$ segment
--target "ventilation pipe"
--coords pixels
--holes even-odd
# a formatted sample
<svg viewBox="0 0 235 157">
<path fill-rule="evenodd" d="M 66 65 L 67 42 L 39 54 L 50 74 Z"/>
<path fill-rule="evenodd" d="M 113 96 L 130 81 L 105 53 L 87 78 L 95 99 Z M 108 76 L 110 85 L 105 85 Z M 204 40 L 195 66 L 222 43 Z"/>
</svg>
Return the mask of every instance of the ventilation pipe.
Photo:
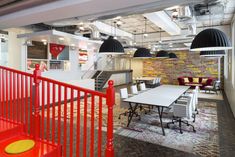
<svg viewBox="0 0 235 157">
<path fill-rule="evenodd" d="M 177 10 L 173 12 L 172 17 L 174 19 L 178 20 L 180 22 L 190 20 L 192 18 L 192 14 L 191 10 L 189 6 L 183 6 L 175 9 Z"/>
<path fill-rule="evenodd" d="M 100 40 L 101 38 L 100 32 L 99 31 L 97 27 L 93 25 L 90 26 L 91 32 L 91 36 L 89 37 L 93 40 Z"/>
</svg>

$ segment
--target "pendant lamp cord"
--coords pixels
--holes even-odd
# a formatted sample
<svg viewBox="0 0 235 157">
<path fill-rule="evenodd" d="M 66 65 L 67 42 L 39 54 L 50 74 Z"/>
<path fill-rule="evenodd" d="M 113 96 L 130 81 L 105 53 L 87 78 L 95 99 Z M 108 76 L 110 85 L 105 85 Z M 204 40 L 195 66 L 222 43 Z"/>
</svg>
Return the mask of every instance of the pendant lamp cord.
<svg viewBox="0 0 235 157">
<path fill-rule="evenodd" d="M 143 33 L 142 35 L 142 48 L 143 46 Z"/>
<path fill-rule="evenodd" d="M 114 21 L 114 37 L 116 37 L 116 28 L 117 24 L 116 26 L 116 21 Z"/>
<path fill-rule="evenodd" d="M 145 20 L 145 33 L 148 33 L 146 32 L 147 28 L 146 30 L 147 24 L 147 18 L 145 17 L 144 16 Z"/>
</svg>

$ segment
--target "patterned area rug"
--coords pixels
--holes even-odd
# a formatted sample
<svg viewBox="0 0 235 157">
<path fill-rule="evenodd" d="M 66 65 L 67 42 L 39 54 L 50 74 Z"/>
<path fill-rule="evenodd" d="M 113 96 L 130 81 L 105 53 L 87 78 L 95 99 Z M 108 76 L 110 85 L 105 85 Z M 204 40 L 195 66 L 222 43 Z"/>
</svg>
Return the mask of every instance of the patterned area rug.
<svg viewBox="0 0 235 157">
<path fill-rule="evenodd" d="M 184 125 L 183 130 L 183 134 L 180 134 L 178 128 L 172 124 L 170 128 L 171 129 L 165 128 L 166 136 L 163 136 L 158 117 L 158 113 L 142 114 L 141 119 L 142 120 L 134 119 L 130 125 L 130 128 L 137 130 L 142 130 L 142 132 L 135 131 L 130 129 L 122 128 L 117 129 L 116 133 L 125 136 L 152 143 L 161 145 L 179 150 L 188 152 L 202 156 L 209 157 L 207 156 L 214 157 L 219 156 L 218 128 L 217 120 L 217 116 L 216 103 L 212 102 L 213 103 L 203 102 L 199 102 L 199 115 L 197 115 L 196 120 L 194 124 L 196 131 L 196 133 L 193 132 L 191 128 Z M 169 113 L 168 115 L 164 115 L 163 122 L 165 124 L 170 121 L 169 117 L 171 117 Z"/>
<path fill-rule="evenodd" d="M 155 110 L 147 114 L 141 112 L 141 121 L 137 118 L 133 118 L 129 128 L 126 128 L 127 121 L 127 117 L 124 116 L 120 119 L 118 119 L 120 113 L 122 113 L 127 110 L 120 107 L 120 99 L 119 94 L 116 94 L 116 104 L 114 107 L 114 132 L 117 134 L 128 137 L 155 144 L 161 145 L 175 149 L 191 153 L 205 157 L 215 157 L 219 156 L 218 126 L 216 102 L 207 102 L 199 101 L 199 113 L 196 118 L 196 122 L 193 124 L 196 130 L 195 134 L 190 127 L 184 126 L 183 129 L 183 134 L 180 134 L 176 126 L 173 125 L 169 128 L 165 128 L 166 136 L 163 136 L 159 121 L 158 114 Z M 103 131 L 106 131 L 107 117 L 107 107 L 103 101 L 103 111 L 102 121 Z M 172 113 L 165 114 L 163 116 L 163 122 L 165 126 L 166 123 L 171 121 Z M 87 117 L 89 122 L 91 115 L 90 113 L 91 109 L 91 101 L 92 100 L 88 99 L 88 113 Z M 98 114 L 99 110 L 98 105 L 95 105 L 95 111 L 96 127 L 98 120 Z M 84 115 L 84 103 L 81 102 L 80 109 L 81 117 L 85 116 Z M 68 123 L 70 118 L 70 103 L 67 106 L 67 117 Z M 75 100 L 74 105 L 74 118 L 77 114 L 77 106 Z M 63 115 L 64 110 L 64 106 L 61 104 L 61 114 Z M 57 119 L 58 111 L 58 105 L 55 112 Z M 98 104 L 99 100 L 95 98 L 95 104 Z M 62 122 L 64 118 L 61 115 Z M 135 130 L 141 130 L 141 132 Z M 73 122 L 76 123 L 76 121 Z"/>
</svg>

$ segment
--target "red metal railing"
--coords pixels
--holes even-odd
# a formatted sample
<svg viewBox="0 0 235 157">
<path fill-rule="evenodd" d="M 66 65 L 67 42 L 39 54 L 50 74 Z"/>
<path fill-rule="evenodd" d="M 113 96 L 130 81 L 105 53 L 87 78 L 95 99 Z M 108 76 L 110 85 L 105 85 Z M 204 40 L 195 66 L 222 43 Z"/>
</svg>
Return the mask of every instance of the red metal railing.
<svg viewBox="0 0 235 157">
<path fill-rule="evenodd" d="M 105 93 L 103 93 L 87 89 L 68 84 L 51 79 L 42 77 L 39 69 L 39 65 L 36 65 L 33 75 L 31 74 L 0 66 L 0 105 L 0 117 L 12 123 L 19 123 L 24 124 L 26 133 L 37 140 L 39 140 L 49 144 L 62 145 L 62 156 L 66 157 L 69 156 L 83 157 L 90 156 L 88 157 L 99 156 L 114 157 L 113 134 L 113 106 L 115 102 L 115 93 L 113 85 L 113 81 L 109 81 L 109 85 Z M 102 133 L 103 126 L 106 126 L 107 130 L 107 134 L 105 146 L 106 150 L 103 152 L 104 145 Z M 106 123 L 102 122 L 107 119 Z"/>
</svg>

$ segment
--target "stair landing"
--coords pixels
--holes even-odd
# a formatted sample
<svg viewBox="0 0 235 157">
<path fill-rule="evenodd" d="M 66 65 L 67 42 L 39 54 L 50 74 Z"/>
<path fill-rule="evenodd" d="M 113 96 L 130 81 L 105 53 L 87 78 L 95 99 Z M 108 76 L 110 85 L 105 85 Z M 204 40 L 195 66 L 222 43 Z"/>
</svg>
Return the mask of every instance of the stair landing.
<svg viewBox="0 0 235 157">
<path fill-rule="evenodd" d="M 10 122 L 8 122 L 0 118 L 0 157 L 60 157 L 61 155 L 61 147 L 56 145 L 54 145 L 39 141 L 35 141 L 35 147 L 30 150 L 26 152 L 20 154 L 14 155 L 5 153 L 5 147 L 9 144 L 18 140 L 28 139 L 32 139 L 23 133 L 23 125 L 21 124 L 13 124 Z"/>
<path fill-rule="evenodd" d="M 61 155 L 60 151 L 60 147 L 53 145 L 47 144 L 43 142 L 37 141 L 36 142 L 35 147 L 30 150 L 26 152 L 20 154 L 14 155 L 5 153 L 5 151 L 4 150 L 7 145 L 15 141 L 20 140 L 26 139 L 30 139 L 29 137 L 22 135 L 20 136 L 18 136 L 6 139 L 7 140 L 1 140 L 0 143 L 0 157 L 60 157 Z"/>
</svg>

